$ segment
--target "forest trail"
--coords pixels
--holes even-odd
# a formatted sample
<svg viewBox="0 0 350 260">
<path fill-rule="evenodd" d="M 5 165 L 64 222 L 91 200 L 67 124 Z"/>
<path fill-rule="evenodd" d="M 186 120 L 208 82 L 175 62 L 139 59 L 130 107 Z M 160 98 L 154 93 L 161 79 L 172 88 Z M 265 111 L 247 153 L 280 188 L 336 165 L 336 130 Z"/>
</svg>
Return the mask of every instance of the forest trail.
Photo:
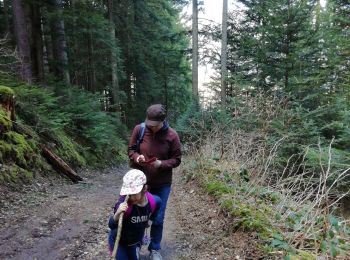
<svg viewBox="0 0 350 260">
<path fill-rule="evenodd" d="M 107 221 L 120 188 L 123 174 L 126 172 L 126 168 L 115 168 L 99 174 L 91 172 L 80 173 L 86 180 L 82 183 L 72 185 L 65 182 L 53 185 L 47 184 L 36 184 L 36 190 L 28 192 L 7 193 L 0 191 L 0 259 L 108 259 L 107 238 L 108 229 Z M 213 201 L 200 193 L 194 183 L 183 184 L 180 174 L 178 171 L 174 176 L 173 190 L 168 205 L 165 227 L 162 244 L 163 260 L 184 259 L 255 259 L 259 258 L 255 251 L 257 241 L 249 234 L 238 232 L 231 233 L 227 226 L 226 220 L 220 214 Z M 143 246 L 141 259 L 148 259 L 148 252 Z"/>
</svg>

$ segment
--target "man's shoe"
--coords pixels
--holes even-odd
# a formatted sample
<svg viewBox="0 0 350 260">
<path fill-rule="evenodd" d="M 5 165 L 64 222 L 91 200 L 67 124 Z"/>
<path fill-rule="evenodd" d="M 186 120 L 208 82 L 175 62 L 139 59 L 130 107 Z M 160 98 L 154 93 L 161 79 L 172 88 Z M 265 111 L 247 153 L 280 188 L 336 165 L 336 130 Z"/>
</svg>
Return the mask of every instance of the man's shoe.
<svg viewBox="0 0 350 260">
<path fill-rule="evenodd" d="M 155 250 L 151 250 L 150 255 L 150 260 L 162 260 L 162 257 L 160 253 L 158 252 L 160 251 Z"/>
</svg>

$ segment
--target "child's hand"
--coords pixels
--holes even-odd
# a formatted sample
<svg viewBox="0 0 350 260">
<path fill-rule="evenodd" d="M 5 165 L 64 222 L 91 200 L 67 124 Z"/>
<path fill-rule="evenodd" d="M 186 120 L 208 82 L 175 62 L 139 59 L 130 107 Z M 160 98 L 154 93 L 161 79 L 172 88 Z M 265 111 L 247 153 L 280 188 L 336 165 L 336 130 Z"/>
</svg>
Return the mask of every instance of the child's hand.
<svg viewBox="0 0 350 260">
<path fill-rule="evenodd" d="M 136 162 L 139 164 L 143 164 L 141 163 L 145 162 L 145 158 L 144 155 L 139 155 L 136 160 Z"/>
<path fill-rule="evenodd" d="M 114 215 L 114 220 L 117 221 L 118 221 L 119 217 L 121 213 L 126 211 L 128 209 L 128 205 L 127 202 L 124 202 L 120 204 L 117 210 Z"/>
<path fill-rule="evenodd" d="M 125 212 L 127 210 L 128 206 L 127 202 L 124 202 L 120 204 L 118 208 L 116 214 L 118 211 L 120 215 L 121 212 Z"/>
</svg>

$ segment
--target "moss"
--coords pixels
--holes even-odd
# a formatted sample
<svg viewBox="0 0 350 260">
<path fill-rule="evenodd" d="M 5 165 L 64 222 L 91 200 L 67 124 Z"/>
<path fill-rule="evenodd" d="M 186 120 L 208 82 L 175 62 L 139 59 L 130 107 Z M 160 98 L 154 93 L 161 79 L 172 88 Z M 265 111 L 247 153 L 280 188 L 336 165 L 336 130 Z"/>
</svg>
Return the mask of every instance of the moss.
<svg viewBox="0 0 350 260">
<path fill-rule="evenodd" d="M 26 168 L 30 166 L 30 167 L 34 167 L 40 169 L 44 168 L 43 164 L 45 163 L 40 155 L 40 151 L 37 140 L 31 139 L 26 139 L 25 135 L 20 134 L 16 132 L 11 131 L 4 133 L 4 140 L 0 140 L 0 158 L 4 161 L 15 161 L 18 165 Z"/>
<path fill-rule="evenodd" d="M 9 131 L 9 132 L 4 133 L 5 139 L 8 143 L 12 144 L 12 151 L 14 152 L 15 156 L 15 160 L 18 165 L 22 166 L 27 167 L 28 165 L 32 160 L 33 154 L 33 150 L 26 140 L 24 136 L 18 133 L 13 131 Z"/>
<path fill-rule="evenodd" d="M 1 85 L 0 86 L 0 96 L 4 95 L 5 96 L 12 96 L 10 97 L 14 96 L 15 93 L 14 92 L 11 88 Z"/>
<path fill-rule="evenodd" d="M 10 165 L 5 165 L 1 168 L 0 175 L 0 184 L 11 183 L 17 183 L 21 181 L 26 182 L 30 181 L 32 180 L 34 175 L 33 172 L 29 171 L 18 166 L 14 164 Z"/>
<path fill-rule="evenodd" d="M 309 252 L 304 251 L 300 250 L 298 250 L 298 255 L 304 260 L 313 260 L 317 259 L 317 256 Z"/>
<path fill-rule="evenodd" d="M 62 159 L 71 164 L 78 166 L 84 166 L 86 165 L 86 161 L 82 155 L 78 152 L 78 148 L 77 145 L 63 132 L 57 131 L 55 132 L 56 136 L 56 140 L 58 143 L 56 150 L 57 155 L 61 157 Z"/>
<path fill-rule="evenodd" d="M 32 174 L 34 173 L 25 169 L 22 169 L 22 173 L 25 179 L 28 180 L 32 180 L 34 175 Z"/>
<path fill-rule="evenodd" d="M 269 193 L 265 191 L 264 193 L 259 190 L 255 191 L 255 196 L 251 192 L 251 188 L 245 187 L 245 185 L 238 186 L 234 183 L 226 183 L 225 181 L 219 180 L 220 176 L 217 171 L 208 170 L 206 177 L 206 181 L 204 181 L 204 187 L 209 194 L 219 197 L 221 207 L 235 217 L 235 221 L 233 222 L 233 226 L 236 230 L 238 228 L 249 231 L 256 231 L 263 235 L 268 241 L 271 237 L 271 230 L 274 229 L 270 220 L 274 217 L 274 213 L 270 206 L 264 203 L 265 200 L 269 202 L 271 201 L 275 201 L 276 194 Z M 259 198 L 263 196 L 264 200 Z M 247 194 L 248 190 L 250 194 Z"/>
<path fill-rule="evenodd" d="M 262 233 L 269 233 L 272 228 L 269 218 L 271 218 L 273 214 L 272 210 L 266 204 L 262 203 L 250 203 L 247 199 L 243 197 L 241 198 L 239 194 L 235 194 L 234 189 L 219 181 L 211 181 L 206 184 L 206 190 L 211 194 L 222 198 L 220 204 L 221 207 L 235 217 L 235 221 L 233 222 L 233 226 L 235 229 L 239 228 L 250 231 L 256 231 Z M 228 199 L 227 196 L 231 196 Z"/>
<path fill-rule="evenodd" d="M 0 172 L 0 184 L 5 184 L 6 182 L 10 182 L 10 178 L 8 177 L 7 173 L 3 172 Z"/>
<path fill-rule="evenodd" d="M 14 144 L 21 144 L 26 143 L 28 146 L 28 144 L 25 139 L 24 136 L 18 133 L 13 131 L 8 131 L 10 132 L 5 133 L 5 135 L 10 142 Z"/>
<path fill-rule="evenodd" d="M 234 204 L 231 209 L 230 212 L 236 216 L 238 217 L 238 219 L 234 225 L 238 227 L 242 228 L 245 230 L 262 232 L 266 232 L 269 228 L 270 226 L 269 221 L 266 215 L 260 210 L 254 206 L 245 204 Z"/>
<path fill-rule="evenodd" d="M 7 112 L 3 109 L 1 105 L 0 106 L 0 132 L 6 131 L 12 128 L 12 120 L 11 122 L 10 117 Z"/>
<path fill-rule="evenodd" d="M 10 178 L 9 181 L 16 182 L 18 181 L 18 176 L 19 170 L 18 172 L 18 167 L 14 167 L 13 169 L 12 167 L 12 170 L 8 172 Z"/>
<path fill-rule="evenodd" d="M 295 255 L 289 255 L 289 259 L 292 260 L 301 260 L 299 259 L 306 260 L 316 260 L 317 258 L 317 256 L 309 252 L 308 252 L 301 250 L 297 250 L 297 254 Z"/>
<path fill-rule="evenodd" d="M 2 140 L 0 140 L 0 157 L 1 161 L 3 161 L 10 155 L 12 148 L 12 146 L 6 142 Z"/>
</svg>

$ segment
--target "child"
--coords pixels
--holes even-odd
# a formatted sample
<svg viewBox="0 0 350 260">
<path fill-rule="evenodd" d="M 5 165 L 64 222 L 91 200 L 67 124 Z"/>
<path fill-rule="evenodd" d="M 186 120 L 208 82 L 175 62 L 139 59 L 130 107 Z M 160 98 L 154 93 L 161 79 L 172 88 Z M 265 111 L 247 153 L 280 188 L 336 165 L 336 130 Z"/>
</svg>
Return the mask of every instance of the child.
<svg viewBox="0 0 350 260">
<path fill-rule="evenodd" d="M 148 222 L 156 213 L 155 211 L 159 208 L 161 202 L 160 198 L 147 192 L 146 177 L 142 171 L 136 169 L 132 169 L 126 173 L 124 177 L 119 199 L 114 208 L 114 215 L 110 217 L 108 226 L 111 230 L 109 234 L 109 248 L 111 253 L 113 250 L 117 232 L 119 216 L 124 211 L 123 222 L 120 239 L 117 252 L 116 259 L 121 260 L 139 260 L 139 254 L 145 230 L 148 226 Z M 128 202 L 124 202 L 126 195 L 129 195 Z"/>
</svg>

